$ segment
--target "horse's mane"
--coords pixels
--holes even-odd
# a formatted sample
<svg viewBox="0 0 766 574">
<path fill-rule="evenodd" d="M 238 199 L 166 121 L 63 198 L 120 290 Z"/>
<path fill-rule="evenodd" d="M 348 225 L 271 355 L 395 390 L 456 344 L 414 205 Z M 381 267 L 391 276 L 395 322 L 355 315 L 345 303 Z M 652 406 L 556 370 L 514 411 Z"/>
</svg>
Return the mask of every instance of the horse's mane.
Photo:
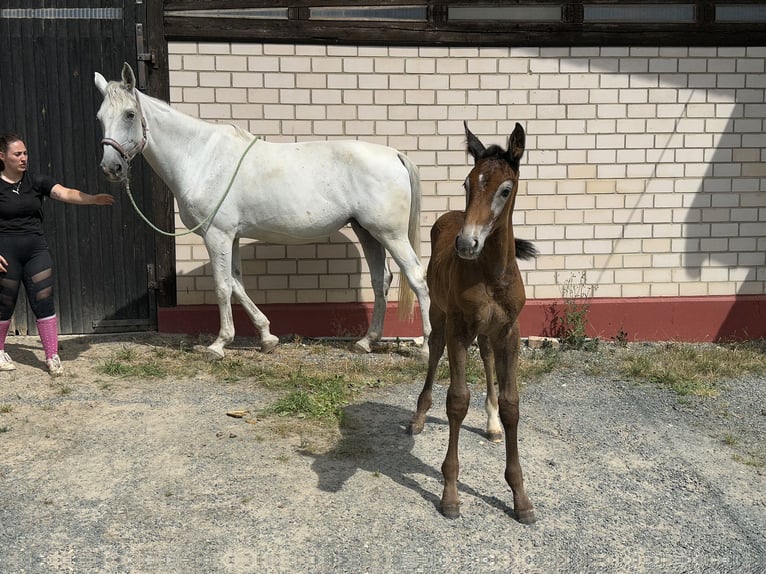
<svg viewBox="0 0 766 574">
<path fill-rule="evenodd" d="M 236 136 L 247 141 L 249 141 L 254 137 L 251 133 L 240 126 L 236 124 L 229 124 L 234 128 Z"/>
<path fill-rule="evenodd" d="M 128 91 L 124 89 L 123 85 L 118 81 L 113 81 L 108 83 L 105 90 L 106 96 L 110 98 L 114 105 L 126 107 L 134 102 Z M 234 128 L 235 136 L 243 140 L 248 141 L 252 140 L 255 136 L 240 126 L 235 124 L 216 124 L 223 126 L 229 126 Z M 153 101 L 159 104 L 168 111 L 174 109 L 166 102 L 157 98 L 152 98 Z"/>
<path fill-rule="evenodd" d="M 105 90 L 107 95 L 116 105 L 125 106 L 132 103 L 132 99 L 128 96 L 128 92 L 122 88 L 122 84 L 116 80 L 108 83 Z"/>
</svg>

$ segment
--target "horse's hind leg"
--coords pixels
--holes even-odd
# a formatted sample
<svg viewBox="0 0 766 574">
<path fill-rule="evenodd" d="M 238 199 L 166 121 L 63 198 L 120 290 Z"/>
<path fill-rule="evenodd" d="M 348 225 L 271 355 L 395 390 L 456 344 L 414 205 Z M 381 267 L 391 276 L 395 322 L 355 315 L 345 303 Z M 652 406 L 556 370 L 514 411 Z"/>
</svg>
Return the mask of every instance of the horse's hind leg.
<svg viewBox="0 0 766 574">
<path fill-rule="evenodd" d="M 490 344 L 486 336 L 480 335 L 477 339 L 485 373 L 487 389 L 487 395 L 485 401 L 485 410 L 487 414 L 487 438 L 492 442 L 498 443 L 503 441 L 503 433 L 499 416 L 498 399 L 496 388 L 494 382 L 494 355 Z"/>
<path fill-rule="evenodd" d="M 423 268 L 420 261 L 406 236 L 401 240 L 385 244 L 386 248 L 396 262 L 418 299 L 421 313 L 424 340 L 422 349 L 425 354 L 429 348 L 428 343 L 432 328 L 427 310 L 430 308 L 430 297 Z"/>
<path fill-rule="evenodd" d="M 371 352 L 371 344 L 379 340 L 382 336 L 386 306 L 387 293 L 391 283 L 392 275 L 386 264 L 386 254 L 382 244 L 376 239 L 364 228 L 355 221 L 351 221 L 351 225 L 359 240 L 366 258 L 371 277 L 371 283 L 374 295 L 374 303 L 372 317 L 368 330 L 364 337 L 355 343 L 355 347 L 358 351 L 367 353 Z"/>
<path fill-rule="evenodd" d="M 270 333 L 270 323 L 267 318 L 254 303 L 247 294 L 242 281 L 240 247 L 238 238 L 233 243 L 232 259 L 232 287 L 234 295 L 242 305 L 246 313 L 251 320 L 259 334 L 261 341 L 261 351 L 265 353 L 271 352 L 279 344 L 279 338 Z"/>
<path fill-rule="evenodd" d="M 424 428 L 426 415 L 432 404 L 432 390 L 435 377 L 439 362 L 443 354 L 445 343 L 445 314 L 439 309 L 433 307 L 429 310 L 431 323 L 433 329 L 428 342 L 429 346 L 429 356 L 428 369 L 425 381 L 424 386 L 418 398 L 416 411 L 410 423 L 410 434 L 419 434 Z"/>
<path fill-rule="evenodd" d="M 514 510 L 518 519 L 521 523 L 528 524 L 534 523 L 536 519 L 533 506 L 525 491 L 522 471 L 519 458 L 517 439 L 517 429 L 519 417 L 519 394 L 516 375 L 520 343 L 519 324 L 517 320 L 508 335 L 493 342 L 496 365 L 496 372 L 499 385 L 499 408 L 501 420 L 506 433 L 506 461 L 505 478 L 513 493 L 514 503 Z"/>
</svg>

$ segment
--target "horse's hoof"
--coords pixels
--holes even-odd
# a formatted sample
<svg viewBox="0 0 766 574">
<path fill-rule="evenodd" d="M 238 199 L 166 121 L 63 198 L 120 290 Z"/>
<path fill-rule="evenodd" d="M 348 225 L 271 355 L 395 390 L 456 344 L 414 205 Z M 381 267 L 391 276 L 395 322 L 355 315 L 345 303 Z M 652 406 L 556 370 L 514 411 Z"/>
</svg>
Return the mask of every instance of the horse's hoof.
<svg viewBox="0 0 766 574">
<path fill-rule="evenodd" d="M 460 507 L 459 503 L 457 504 L 447 504 L 449 505 L 441 504 L 441 512 L 445 518 L 451 519 L 455 519 L 460 518 Z"/>
<path fill-rule="evenodd" d="M 201 345 L 193 345 L 193 351 L 197 353 L 203 354 L 207 360 L 211 361 L 215 361 L 222 360 L 224 356 L 224 353 L 215 349 Z"/>
<path fill-rule="evenodd" d="M 503 435 L 502 431 L 488 431 L 487 433 L 487 437 L 490 442 L 495 443 L 502 443 L 504 438 Z"/>
<path fill-rule="evenodd" d="M 356 342 L 353 347 L 354 351 L 361 354 L 367 354 L 371 352 L 371 347 L 368 341 L 363 339 Z"/>
<path fill-rule="evenodd" d="M 419 434 L 423 431 L 424 427 L 423 423 L 412 422 L 409 427 L 409 434 L 411 435 L 415 435 Z"/>
<path fill-rule="evenodd" d="M 278 346 L 279 342 L 279 338 L 275 336 L 270 336 L 270 337 L 261 341 L 261 352 L 266 353 L 266 354 L 270 353 Z"/>
<path fill-rule="evenodd" d="M 535 513 L 534 509 L 530 509 L 523 511 L 517 511 L 516 516 L 517 520 L 522 524 L 526 525 L 530 525 L 536 522 L 537 519 Z"/>
</svg>

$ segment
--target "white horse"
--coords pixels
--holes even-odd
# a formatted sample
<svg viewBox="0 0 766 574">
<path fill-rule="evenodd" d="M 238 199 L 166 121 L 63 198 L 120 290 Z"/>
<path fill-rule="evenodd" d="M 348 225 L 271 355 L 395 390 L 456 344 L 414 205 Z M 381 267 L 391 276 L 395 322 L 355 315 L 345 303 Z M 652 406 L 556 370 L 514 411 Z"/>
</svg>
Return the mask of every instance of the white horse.
<svg viewBox="0 0 766 574">
<path fill-rule="evenodd" d="M 270 352 L 279 341 L 270 331 L 270 322 L 247 295 L 242 280 L 239 241 L 242 236 L 275 243 L 298 244 L 320 241 L 350 222 L 358 238 L 370 269 L 374 300 L 372 319 L 366 334 L 355 346 L 366 353 L 382 335 L 387 293 L 392 277 L 385 258 L 388 250 L 417 296 L 422 315 L 424 343 L 422 349 L 426 354 L 431 327 L 428 316 L 429 298 L 423 270 L 416 251 L 419 245 L 420 187 L 417 169 L 406 156 L 392 148 L 359 141 L 329 141 L 298 143 L 268 143 L 235 126 L 211 123 L 183 114 L 162 101 L 136 91 L 133 69 L 125 62 L 121 82 L 107 82 L 101 74 L 95 73 L 95 84 L 104 97 L 97 115 L 104 133 L 101 168 L 110 181 L 128 181 L 130 161 L 141 153 L 175 195 L 182 223 L 202 237 L 210 257 L 220 318 L 218 338 L 205 350 L 214 358 L 223 358 L 224 348 L 235 336 L 231 305 L 232 293 L 240 301 L 260 335 L 262 352 Z M 412 292 L 401 282 L 400 310 L 412 311 Z"/>
</svg>

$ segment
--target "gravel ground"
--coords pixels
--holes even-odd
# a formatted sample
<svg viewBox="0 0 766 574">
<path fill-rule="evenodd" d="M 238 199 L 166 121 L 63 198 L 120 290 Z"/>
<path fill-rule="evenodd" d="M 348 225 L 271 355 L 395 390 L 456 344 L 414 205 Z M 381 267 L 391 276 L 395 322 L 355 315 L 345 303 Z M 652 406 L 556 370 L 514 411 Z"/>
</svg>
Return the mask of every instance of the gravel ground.
<svg viewBox="0 0 766 574">
<path fill-rule="evenodd" d="M 7 349 L 18 363 L 16 372 L 0 374 L 0 570 L 4 573 L 361 573 L 438 572 L 615 573 L 766 573 L 766 481 L 762 464 L 743 464 L 743 452 L 762 452 L 766 428 L 763 378 L 749 377 L 727 382 L 718 400 L 683 401 L 667 390 L 620 380 L 613 373 L 597 376 L 552 374 L 523 388 L 520 448 L 527 491 L 536 507 L 538 523 L 527 527 L 513 520 L 511 492 L 503 480 L 504 447 L 484 440 L 483 392 L 474 390 L 460 445 L 462 518 L 448 521 L 438 513 L 442 463 L 448 438 L 444 404 L 446 387 L 438 385 L 426 430 L 416 438 L 404 433 L 422 384 L 420 380 L 371 393 L 346 409 L 348 423 L 327 450 L 312 448 L 311 425 L 292 433 L 265 420 L 232 419 L 226 412 L 264 408 L 273 397 L 246 381 L 223 383 L 201 375 L 182 380 L 108 380 L 91 369 L 118 344 L 104 339 L 72 339 L 61 346 L 68 375 L 52 383 L 42 369 L 42 355 L 36 338 L 11 339 Z"/>
</svg>

